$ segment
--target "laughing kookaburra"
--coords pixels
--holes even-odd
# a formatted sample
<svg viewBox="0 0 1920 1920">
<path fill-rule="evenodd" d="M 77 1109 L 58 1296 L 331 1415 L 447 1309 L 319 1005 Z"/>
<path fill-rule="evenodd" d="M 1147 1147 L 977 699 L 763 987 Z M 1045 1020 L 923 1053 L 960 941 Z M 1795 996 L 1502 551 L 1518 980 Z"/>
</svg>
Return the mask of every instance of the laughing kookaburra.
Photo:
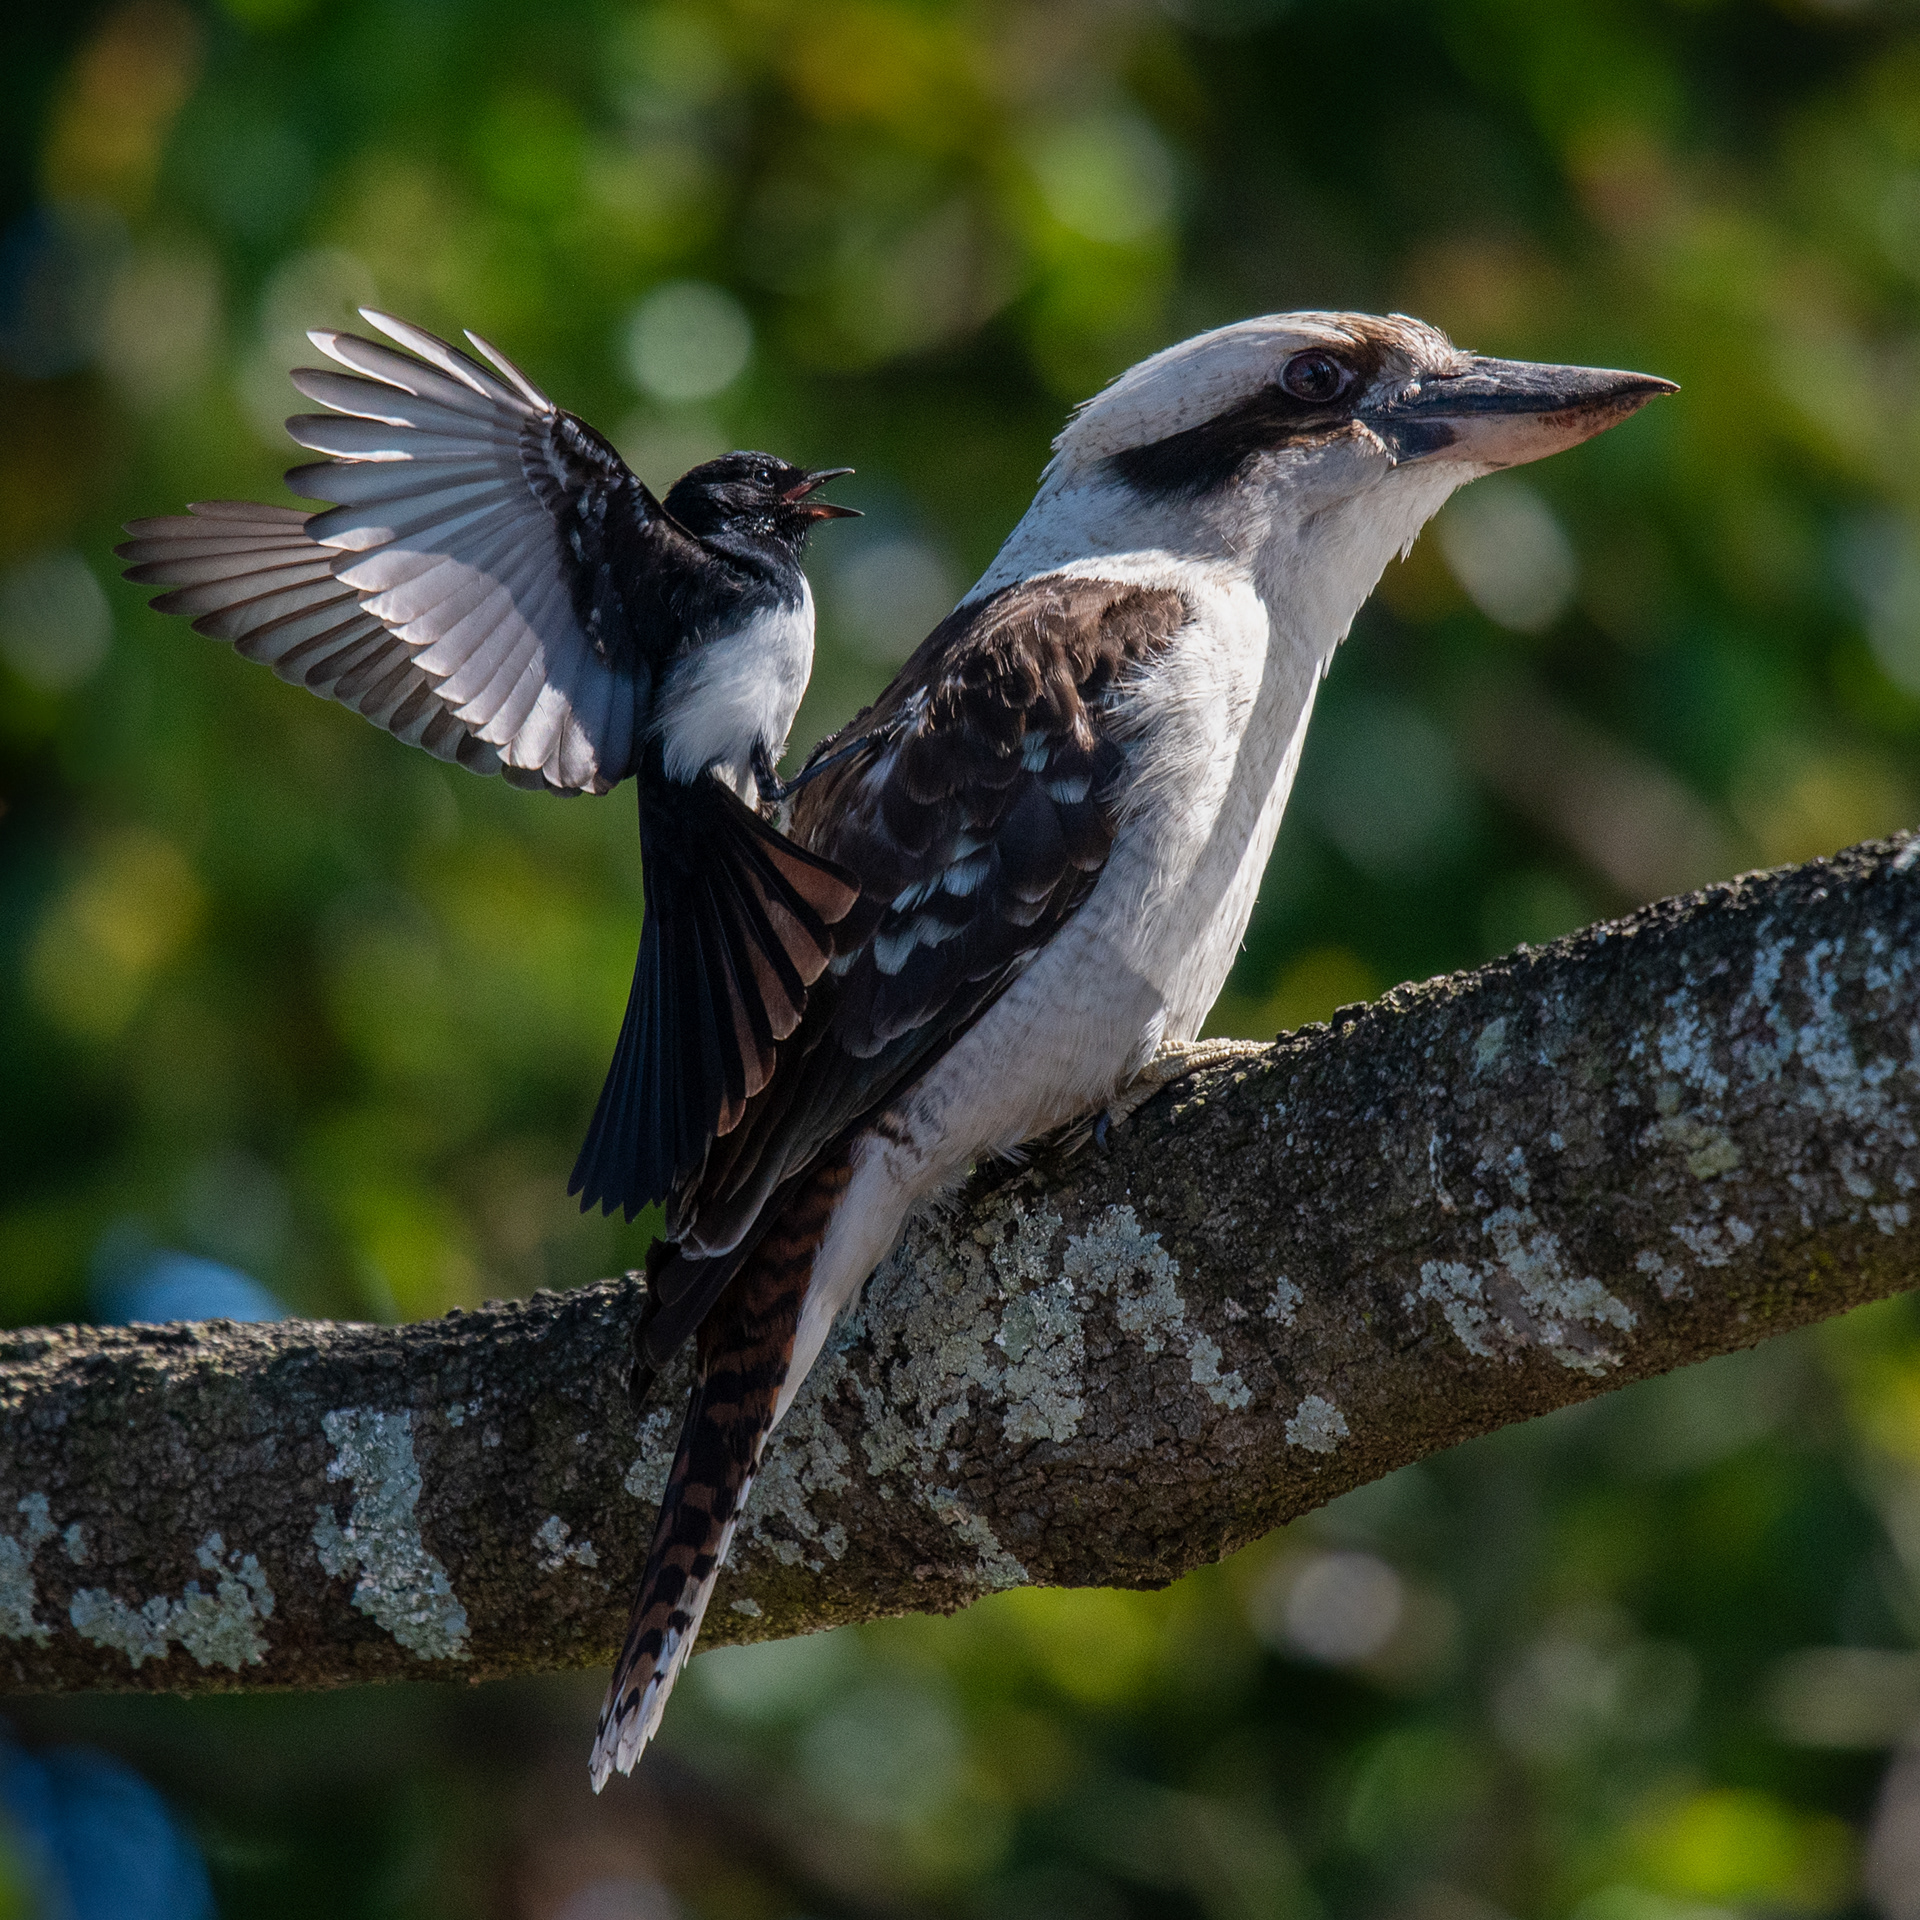
<svg viewBox="0 0 1920 1920">
<path fill-rule="evenodd" d="M 1192 1040 L 1229 973 L 1291 787 L 1318 681 L 1384 567 L 1462 483 L 1570 446 L 1622 420 L 1671 384 L 1644 375 L 1483 359 L 1408 318 L 1297 312 L 1245 321 L 1176 345 L 1132 369 L 1078 411 L 1060 436 L 1037 497 L 985 575 L 855 725 L 856 746 L 800 793 L 790 825 L 798 842 L 858 877 L 862 898 L 836 928 L 836 953 L 763 1087 L 669 1198 L 667 1234 L 652 1256 L 640 1357 L 654 1368 L 697 1333 L 696 1385 L 591 1762 L 596 1787 L 639 1756 L 692 1644 L 763 1448 L 828 1336 L 917 1204 L 956 1181 L 973 1161 L 1112 1103 L 1164 1047 Z"/>
<path fill-rule="evenodd" d="M 288 421 L 295 442 L 329 457 L 287 475 L 296 493 L 333 504 L 321 512 L 226 501 L 128 525 L 128 578 L 173 589 L 153 604 L 446 760 L 551 793 L 605 792 L 632 774 L 639 798 L 645 908 L 639 957 L 619 1041 L 571 1188 L 631 1217 L 697 1171 L 712 1136 L 735 1125 L 773 1073 L 775 1043 L 792 1032 L 858 887 L 829 861 L 798 848 L 760 815 L 812 666 L 815 603 L 799 560 L 813 524 L 856 511 L 815 498 L 817 488 L 851 469 L 801 470 L 763 453 L 735 452 L 692 469 L 658 500 L 598 433 L 553 403 L 478 335 L 467 337 L 485 363 L 400 319 L 366 308 L 362 317 L 409 352 L 327 329 L 309 337 L 339 368 L 295 370 L 295 386 L 331 411 Z"/>
</svg>

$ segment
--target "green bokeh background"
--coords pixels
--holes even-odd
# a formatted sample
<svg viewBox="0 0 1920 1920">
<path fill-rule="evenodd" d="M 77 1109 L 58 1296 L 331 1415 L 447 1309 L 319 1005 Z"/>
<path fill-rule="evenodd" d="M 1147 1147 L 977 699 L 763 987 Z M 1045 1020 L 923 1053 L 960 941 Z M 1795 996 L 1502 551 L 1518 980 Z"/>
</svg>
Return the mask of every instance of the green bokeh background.
<svg viewBox="0 0 1920 1920">
<path fill-rule="evenodd" d="M 446 333 L 472 325 L 618 442 L 653 485 L 733 444 L 860 470 L 839 492 L 869 513 L 815 546 L 821 660 L 795 739 L 804 747 L 870 696 L 1018 518 L 1065 409 L 1147 350 L 1242 314 L 1298 305 L 1416 311 L 1481 351 L 1655 370 L 1685 391 L 1586 449 L 1463 495 L 1386 582 L 1337 662 L 1219 1031 L 1261 1035 L 1657 895 L 1920 820 L 1920 24 L 1891 0 L 1191 0 L 981 4 L 420 0 L 142 0 L 11 11 L 0 55 L 0 1313 L 15 1324 L 88 1316 L 102 1269 L 132 1246 L 174 1247 L 239 1264 L 298 1312 L 394 1320 L 633 1265 L 646 1235 L 576 1215 L 562 1189 L 622 1008 L 641 898 L 630 804 L 556 803 L 448 771 L 146 610 L 109 559 L 119 521 L 213 495 L 277 498 L 302 333 L 370 298 Z M 1732 1914 L 1920 1916 L 1920 1589 L 1920 1322 L 1901 1302 L 1413 1467 L 1162 1596 L 1010 1594 L 951 1621 L 912 1621 L 696 1661 L 640 1786 L 588 1801 L 582 1760 L 596 1682 L 238 1702 L 20 1703 L 23 1740 L 96 1739 L 139 1763 L 195 1824 L 229 1916 L 1195 1915 L 1460 1920 L 1714 1920 Z"/>
</svg>

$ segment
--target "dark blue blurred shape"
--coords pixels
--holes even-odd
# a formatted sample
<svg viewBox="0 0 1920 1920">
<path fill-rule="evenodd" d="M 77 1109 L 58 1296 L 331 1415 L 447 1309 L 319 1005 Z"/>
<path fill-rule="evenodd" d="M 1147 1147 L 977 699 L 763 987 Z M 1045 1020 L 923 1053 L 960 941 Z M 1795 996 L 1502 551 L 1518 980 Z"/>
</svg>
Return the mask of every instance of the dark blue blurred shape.
<svg viewBox="0 0 1920 1920">
<path fill-rule="evenodd" d="M 36 1920 L 213 1920 L 214 1908 L 206 1869 L 194 1841 L 177 1822 L 162 1797 L 127 1766 L 104 1754 L 77 1746 L 26 1754 L 0 1736 L 0 1816 L 31 1888 Z"/>
<path fill-rule="evenodd" d="M 47 378 L 72 371 L 92 358 L 108 293 L 126 250 L 125 226 L 111 209 L 86 202 L 31 209 L 0 234 L 0 364 L 29 379 Z"/>
<path fill-rule="evenodd" d="M 197 1256 L 165 1249 L 132 1255 L 104 1243 L 94 1260 L 91 1293 L 96 1319 L 109 1325 L 223 1318 L 238 1321 L 273 1321 L 288 1318 L 286 1308 L 261 1284 L 239 1269 Z"/>
</svg>

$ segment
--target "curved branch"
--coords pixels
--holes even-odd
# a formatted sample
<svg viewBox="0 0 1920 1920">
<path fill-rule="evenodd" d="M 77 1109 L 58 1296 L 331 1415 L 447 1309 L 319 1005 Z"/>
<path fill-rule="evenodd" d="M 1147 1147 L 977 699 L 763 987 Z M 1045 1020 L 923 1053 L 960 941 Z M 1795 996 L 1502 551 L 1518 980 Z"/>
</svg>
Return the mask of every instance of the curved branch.
<svg viewBox="0 0 1920 1920">
<path fill-rule="evenodd" d="M 908 1610 L 944 1610 L 1015 1583 L 1160 1584 L 1359 1483 L 1476 1434 L 1762 1338 L 1913 1284 L 1920 1149 L 1920 840 L 1907 839 L 1691 895 L 1471 973 L 1395 991 L 1155 1101 L 1098 1152 L 980 1179 L 881 1269 L 774 1442 L 705 1634 L 708 1645 Z M 288 1687 L 597 1665 L 612 1656 L 676 1432 L 684 1374 L 637 1415 L 619 1383 L 635 1278 L 398 1329 L 312 1323 L 36 1330 L 0 1336 L 0 1670 L 16 1689 Z"/>
</svg>

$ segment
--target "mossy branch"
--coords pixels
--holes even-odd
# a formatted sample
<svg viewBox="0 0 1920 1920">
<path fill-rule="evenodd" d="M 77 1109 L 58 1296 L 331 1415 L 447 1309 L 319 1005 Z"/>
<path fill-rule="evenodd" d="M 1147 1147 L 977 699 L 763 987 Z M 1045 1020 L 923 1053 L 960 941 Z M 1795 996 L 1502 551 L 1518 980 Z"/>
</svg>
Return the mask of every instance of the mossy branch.
<svg viewBox="0 0 1920 1920">
<path fill-rule="evenodd" d="M 1920 840 L 1901 839 L 1677 899 L 1471 973 L 1399 990 L 1156 1100 L 1098 1149 L 983 1178 L 882 1268 L 774 1442 L 705 1633 L 707 1645 L 961 1603 L 1016 1583 L 1159 1584 L 1362 1482 L 1474 1435 L 1763 1338 L 1914 1284 L 1920 1150 Z M 684 1374 L 637 1414 L 620 1382 L 633 1279 L 424 1324 L 62 1328 L 0 1335 L 0 1669 L 14 1690 L 315 1687 L 382 1678 L 482 1676 L 606 1663 L 617 1641 L 679 1420 Z"/>
</svg>

